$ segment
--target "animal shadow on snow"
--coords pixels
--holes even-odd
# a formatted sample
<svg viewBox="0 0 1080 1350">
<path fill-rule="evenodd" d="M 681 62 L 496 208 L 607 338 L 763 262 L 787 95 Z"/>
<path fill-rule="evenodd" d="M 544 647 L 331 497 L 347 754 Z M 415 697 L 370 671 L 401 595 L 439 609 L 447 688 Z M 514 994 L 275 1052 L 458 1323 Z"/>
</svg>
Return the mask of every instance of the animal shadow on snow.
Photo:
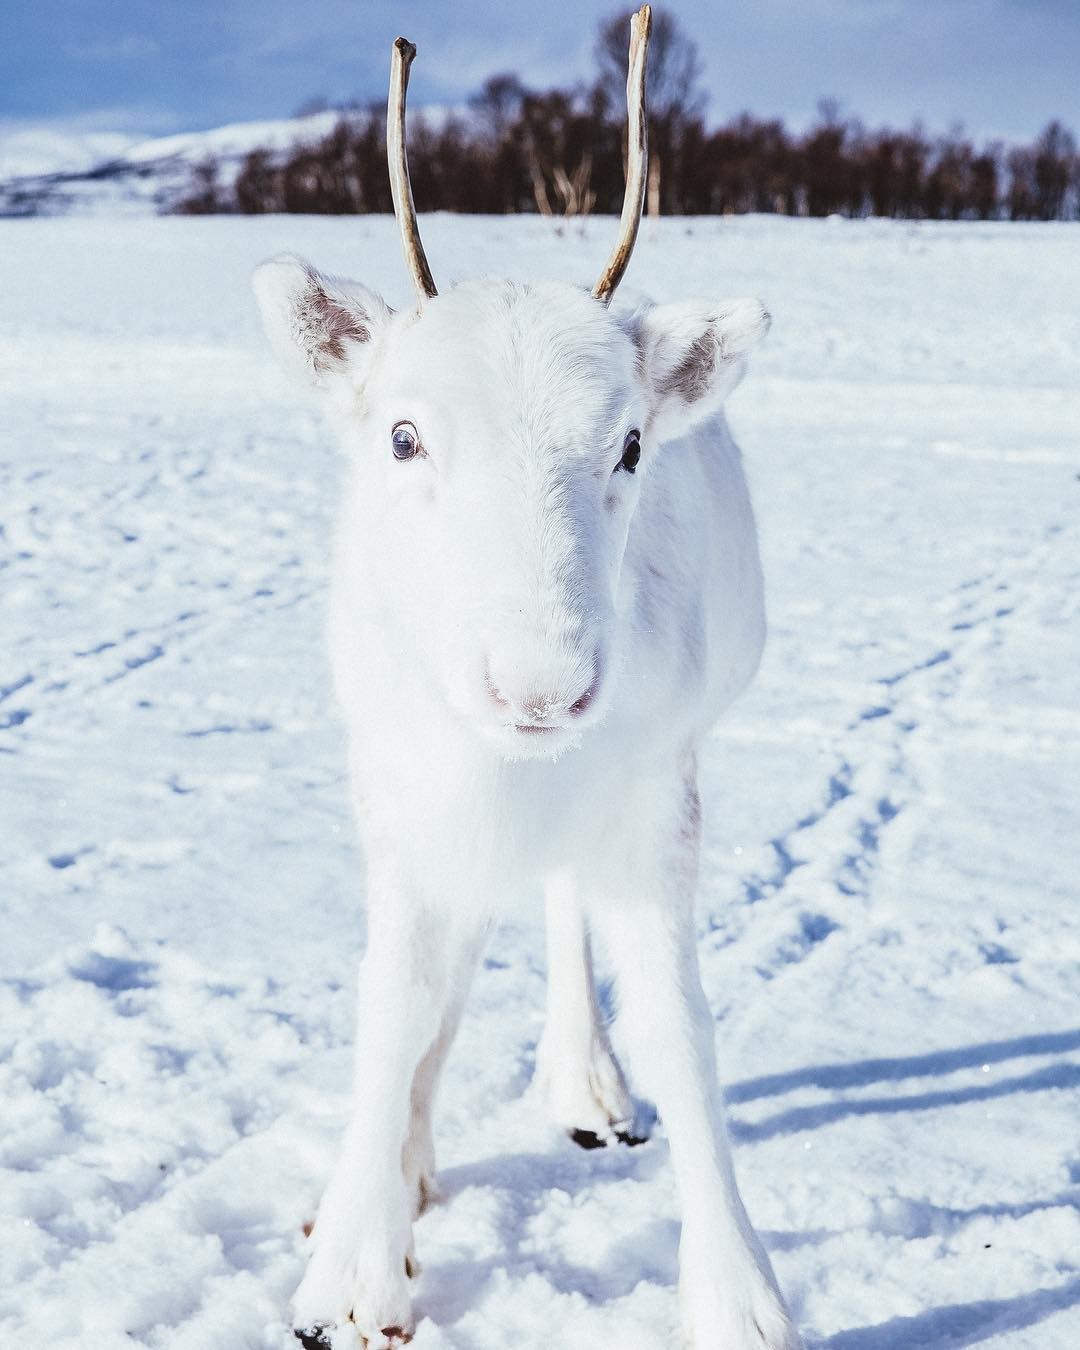
<svg viewBox="0 0 1080 1350">
<path fill-rule="evenodd" d="M 943 1306 L 912 1317 L 900 1317 L 875 1326 L 841 1332 L 821 1344 L 820 1350 L 930 1350 L 947 1347 L 951 1350 L 976 1345 L 990 1337 L 1035 1325 L 1055 1313 L 1080 1304 L 1080 1281 L 1080 1277 L 1058 1288 L 1036 1290 L 1007 1300 L 991 1300 Z"/>
<path fill-rule="evenodd" d="M 629 1180 L 647 1181 L 668 1165 L 667 1143 L 661 1136 L 642 1149 L 583 1153 L 569 1145 L 551 1152 L 499 1154 L 440 1172 L 439 1181 L 446 1204 L 475 1186 L 494 1190 L 498 1197 L 499 1252 L 487 1258 L 427 1262 L 416 1309 L 440 1325 L 451 1325 L 476 1305 L 496 1271 L 539 1271 L 559 1293 L 582 1295 L 595 1304 L 628 1296 L 641 1280 L 676 1287 L 679 1226 L 675 1219 L 657 1219 L 622 1233 L 586 1264 L 573 1263 L 550 1248 L 542 1255 L 529 1229 L 553 1190 L 572 1198 Z M 1064 1055 L 1080 1049 L 1080 1029 L 982 1043 L 918 1055 L 813 1066 L 730 1084 L 725 1094 L 731 1107 L 809 1087 L 838 1091 L 951 1073 L 1041 1055 Z M 1020 1330 L 1080 1303 L 1080 1278 L 1057 1288 L 1035 1290 L 1013 1298 L 943 1306 L 876 1325 L 845 1330 L 817 1343 L 817 1350 L 907 1350 L 971 1346 L 1006 1330 Z M 1080 1083 L 1080 1066 L 1060 1061 L 992 1083 L 877 1098 L 860 1097 L 789 1109 L 752 1124 L 732 1118 L 729 1125 L 735 1138 L 747 1143 L 823 1126 L 852 1115 L 931 1109 Z M 948 1211 L 956 1224 L 980 1215 L 1017 1217 L 1052 1206 L 1078 1203 L 1073 1194 L 1019 1204 L 989 1203 L 967 1211 Z M 823 1241 L 830 1233 L 819 1231 L 761 1233 L 771 1250 L 789 1250 Z M 918 1215 L 913 1213 L 911 1239 L 924 1235 Z M 1080 1181 L 1080 1159 L 1073 1173 Z"/>
<path fill-rule="evenodd" d="M 1080 1029 L 1062 1032 L 1038 1034 L 913 1056 L 817 1066 L 743 1081 L 729 1086 L 724 1095 L 731 1106 L 807 1087 L 826 1089 L 863 1088 L 879 1082 L 895 1082 L 923 1076 L 935 1076 L 1036 1055 L 1064 1054 L 1080 1049 Z M 1017 1076 L 986 1083 L 938 1089 L 901 1096 L 856 1097 L 788 1109 L 754 1123 L 731 1119 L 731 1135 L 740 1142 L 758 1142 L 782 1135 L 823 1126 L 851 1116 L 923 1110 L 993 1099 L 1017 1093 L 1080 1086 L 1080 1065 L 1062 1062 L 1049 1064 Z"/>
<path fill-rule="evenodd" d="M 912 1350 L 972 1346 L 1004 1332 L 1030 1327 L 1061 1311 L 1080 1304 L 1080 1277 L 1056 1288 L 1034 1290 L 1010 1299 L 944 1305 L 910 1317 L 898 1317 L 877 1325 L 846 1330 L 818 1343 L 818 1350 Z M 921 1055 L 816 1066 L 744 1081 L 730 1086 L 726 1094 L 730 1105 L 759 1100 L 806 1087 L 840 1090 L 952 1073 L 1038 1055 L 1065 1055 L 1080 1049 L 1080 1029 L 982 1043 Z M 852 1115 L 923 1110 L 992 1099 L 1016 1093 L 1080 1085 L 1080 1066 L 1064 1060 L 991 1083 L 879 1098 L 862 1097 L 785 1110 L 755 1124 L 731 1121 L 733 1137 L 749 1142 L 822 1126 Z M 1023 1204 L 985 1204 L 969 1211 L 949 1212 L 956 1223 L 978 1215 L 1018 1217 L 1050 1206 L 1080 1205 L 1074 1192 Z M 1080 1160 L 1072 1168 L 1073 1179 L 1080 1182 Z M 779 1234 L 770 1246 L 789 1246 Z M 907 1234 L 912 1238 L 923 1236 L 922 1230 Z"/>
<path fill-rule="evenodd" d="M 627 1295 L 644 1279 L 673 1287 L 677 1284 L 677 1254 L 679 1226 L 675 1220 L 655 1220 L 617 1237 L 585 1265 L 569 1261 L 553 1248 L 539 1246 L 530 1232 L 531 1221 L 542 1212 L 553 1190 L 571 1198 L 630 1180 L 646 1181 L 668 1165 L 667 1141 L 653 1140 L 647 1148 L 583 1153 L 570 1144 L 549 1154 L 523 1152 L 499 1155 L 439 1171 L 439 1185 L 446 1204 L 474 1186 L 494 1190 L 498 1197 L 499 1252 L 487 1258 L 426 1263 L 417 1302 L 417 1313 L 430 1316 L 440 1325 L 450 1325 L 477 1304 L 486 1285 L 497 1271 L 539 1271 L 559 1294 L 578 1293 L 594 1303 L 604 1303 Z"/>
</svg>

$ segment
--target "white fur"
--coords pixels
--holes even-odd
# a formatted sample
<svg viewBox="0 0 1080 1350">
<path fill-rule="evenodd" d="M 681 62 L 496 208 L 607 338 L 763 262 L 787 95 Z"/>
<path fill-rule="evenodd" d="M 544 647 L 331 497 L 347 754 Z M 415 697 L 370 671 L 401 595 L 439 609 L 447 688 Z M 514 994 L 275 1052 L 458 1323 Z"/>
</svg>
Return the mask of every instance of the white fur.
<svg viewBox="0 0 1080 1350">
<path fill-rule="evenodd" d="M 317 384 L 351 462 L 337 542 L 330 634 L 335 683 L 350 733 L 352 783 L 368 861 L 369 946 L 361 967 L 354 1112 L 314 1228 L 310 1264 L 292 1307 L 297 1327 L 325 1327 L 336 1345 L 350 1319 L 366 1346 L 391 1343 L 411 1333 L 412 1221 L 434 1193 L 431 1111 L 437 1081 L 484 938 L 507 896 L 540 881 L 548 892 L 550 1012 L 536 1068 L 557 1122 L 607 1138 L 627 1128 L 633 1108 L 597 1009 L 587 934 L 594 932 L 611 958 L 634 1071 L 663 1118 L 682 1197 L 681 1292 L 686 1333 L 696 1350 L 792 1350 L 799 1342 L 736 1188 L 716 1078 L 712 1019 L 698 979 L 693 917 L 699 834 L 695 749 L 717 715 L 749 682 L 758 664 L 765 626 L 755 529 L 740 460 L 720 409 L 769 319 L 757 302 L 672 304 L 619 314 L 568 285 L 462 284 L 413 312 L 393 314 L 363 286 L 324 279 L 299 260 L 278 259 L 259 268 L 255 285 L 272 342 L 290 366 Z M 417 427 L 426 453 L 401 463 L 391 453 L 391 430 L 402 419 Z M 633 475 L 618 467 L 629 430 L 641 431 L 641 463 Z"/>
</svg>

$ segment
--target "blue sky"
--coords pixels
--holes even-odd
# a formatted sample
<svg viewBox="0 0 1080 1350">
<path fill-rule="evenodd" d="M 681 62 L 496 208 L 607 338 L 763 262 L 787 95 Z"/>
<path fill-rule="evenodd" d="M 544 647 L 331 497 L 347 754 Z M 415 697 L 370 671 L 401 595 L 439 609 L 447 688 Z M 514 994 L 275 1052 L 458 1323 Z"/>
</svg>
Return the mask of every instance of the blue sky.
<svg viewBox="0 0 1080 1350">
<path fill-rule="evenodd" d="M 491 73 L 512 68 L 537 88 L 590 77 L 596 21 L 621 7 L 615 0 L 578 0 L 573 6 L 485 1 L 473 5 L 430 0 L 125 0 L 16 0 L 7 10 L 0 47 L 0 124 L 44 123 L 76 129 L 155 133 L 215 126 L 228 121 L 287 116 L 314 96 L 339 99 L 384 97 L 389 45 L 401 31 L 421 48 L 410 89 L 413 103 L 462 101 Z M 717 123 L 741 111 L 782 116 L 795 127 L 811 121 L 819 98 L 830 97 L 871 125 L 908 125 L 918 116 L 933 130 L 961 121 L 978 137 L 1028 138 L 1055 115 L 1080 134 L 1080 0 L 675 0 L 666 7 L 698 43 L 704 60 L 709 119 Z"/>
</svg>

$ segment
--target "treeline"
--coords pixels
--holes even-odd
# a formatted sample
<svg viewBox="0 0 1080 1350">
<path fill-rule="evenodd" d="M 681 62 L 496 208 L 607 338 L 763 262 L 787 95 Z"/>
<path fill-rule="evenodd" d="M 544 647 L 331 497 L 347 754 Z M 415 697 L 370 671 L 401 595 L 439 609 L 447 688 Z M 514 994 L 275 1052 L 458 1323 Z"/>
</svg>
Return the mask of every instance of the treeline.
<svg viewBox="0 0 1080 1350">
<path fill-rule="evenodd" d="M 977 145 L 960 131 L 933 138 L 921 130 L 868 130 L 855 120 L 841 118 L 835 105 L 822 104 L 817 123 L 803 135 L 790 132 L 782 122 L 743 115 L 721 129 L 707 129 L 697 47 L 664 14 L 657 16 L 650 50 L 649 105 L 650 174 L 647 207 L 651 214 L 716 214 L 763 212 L 791 215 L 947 219 L 1067 220 L 1080 218 L 1080 158 L 1073 135 L 1055 120 L 1029 146 Z M 600 26 L 596 49 L 598 75 L 591 87 L 529 91 L 514 74 L 492 77 L 463 114 L 433 120 L 410 114 L 408 154 L 417 209 L 473 213 L 618 214 L 623 194 L 625 42 L 626 16 L 618 15 Z M 392 211 L 386 164 L 384 109 L 346 109 L 329 135 L 283 153 L 259 148 L 248 154 L 230 185 L 212 160 L 200 165 L 180 210 L 190 212 L 355 214 Z"/>
<path fill-rule="evenodd" d="M 1077 220 L 1080 165 L 1071 134 L 1053 122 L 1032 145 L 1004 149 L 996 143 L 978 148 L 962 135 L 929 138 L 917 130 L 865 132 L 857 123 L 829 121 L 800 136 L 791 135 L 782 123 L 745 116 L 711 133 L 695 121 L 652 154 L 662 171 L 652 179 L 649 210 L 665 214 L 714 214 L 765 212 L 793 215 L 884 216 L 917 219 Z M 497 140 L 484 137 L 463 121 L 452 119 L 438 129 L 412 118 L 409 153 L 417 209 L 473 213 L 538 212 L 563 215 L 620 212 L 623 192 L 622 126 L 578 111 L 569 95 L 530 95 L 522 114 Z M 221 186 L 215 164 L 202 163 L 180 211 L 192 212 L 355 214 L 392 211 L 386 164 L 384 114 L 347 114 L 328 137 L 282 154 L 256 149 L 246 157 L 231 189 Z"/>
</svg>

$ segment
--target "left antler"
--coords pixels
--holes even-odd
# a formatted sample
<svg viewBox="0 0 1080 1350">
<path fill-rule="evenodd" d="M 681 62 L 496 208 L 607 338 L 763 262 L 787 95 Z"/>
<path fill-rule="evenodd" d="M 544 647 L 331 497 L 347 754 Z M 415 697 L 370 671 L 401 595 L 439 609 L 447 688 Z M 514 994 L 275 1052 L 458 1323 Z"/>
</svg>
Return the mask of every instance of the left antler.
<svg viewBox="0 0 1080 1350">
<path fill-rule="evenodd" d="M 594 297 L 608 304 L 628 265 L 637 235 L 643 208 L 647 176 L 647 125 L 645 91 L 646 58 L 652 18 L 651 6 L 646 4 L 632 17 L 627 86 L 628 142 L 626 185 L 618 240 L 608 263 L 593 291 Z"/>
<path fill-rule="evenodd" d="M 387 117 L 387 153 L 394 212 L 400 226 L 406 261 L 420 300 L 438 295 L 420 237 L 409 175 L 405 136 L 405 109 L 409 70 L 416 53 L 416 45 L 399 36 L 393 46 Z"/>
</svg>

